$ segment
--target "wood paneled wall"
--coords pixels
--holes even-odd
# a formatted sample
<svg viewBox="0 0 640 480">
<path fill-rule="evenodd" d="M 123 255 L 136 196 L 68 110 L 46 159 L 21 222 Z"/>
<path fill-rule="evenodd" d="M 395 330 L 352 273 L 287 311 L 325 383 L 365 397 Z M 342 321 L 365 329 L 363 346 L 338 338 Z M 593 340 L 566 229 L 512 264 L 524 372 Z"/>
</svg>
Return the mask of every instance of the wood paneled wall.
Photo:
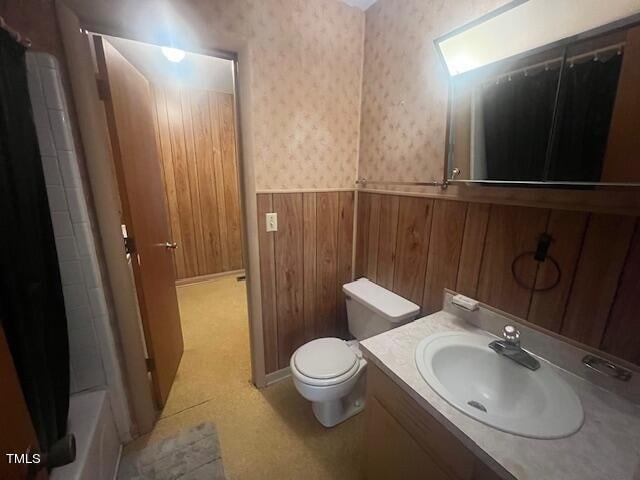
<svg viewBox="0 0 640 480">
<path fill-rule="evenodd" d="M 348 335 L 345 302 L 341 286 L 351 280 L 352 270 L 354 192 L 321 192 L 316 193 L 257 194 L 260 261 L 262 293 L 262 309 L 266 370 L 268 374 L 288 366 L 291 354 L 302 344 L 318 337 L 329 336 L 344 337 Z M 266 213 L 278 213 L 278 232 L 266 232 Z"/>
<path fill-rule="evenodd" d="M 161 154 L 170 226 L 173 239 L 179 247 L 173 252 L 177 279 L 190 278 L 243 268 L 238 168 L 237 162 L 233 95 L 224 93 L 169 86 L 153 85 L 152 91 L 155 100 L 158 142 Z"/>
<path fill-rule="evenodd" d="M 640 321 L 634 306 L 640 293 L 640 221 L 635 217 L 478 203 L 360 192 L 358 202 L 355 278 L 364 276 L 421 305 L 423 315 L 440 310 L 444 288 L 452 289 L 551 330 L 640 365 Z M 558 286 L 548 291 L 534 292 L 517 284 L 510 269 L 513 259 L 522 252 L 535 250 L 539 234 L 546 231 L 554 238 L 548 253 L 560 264 L 561 276 Z M 523 283 L 541 288 L 554 281 L 555 272 L 550 260 L 539 264 L 530 256 L 516 263 L 516 272 Z"/>
</svg>

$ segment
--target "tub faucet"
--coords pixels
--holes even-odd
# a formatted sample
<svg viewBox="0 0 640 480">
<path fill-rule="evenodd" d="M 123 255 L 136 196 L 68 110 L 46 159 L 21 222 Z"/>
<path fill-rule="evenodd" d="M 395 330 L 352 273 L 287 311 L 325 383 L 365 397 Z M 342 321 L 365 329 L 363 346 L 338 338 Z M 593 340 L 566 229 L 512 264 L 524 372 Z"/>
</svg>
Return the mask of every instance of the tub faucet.
<svg viewBox="0 0 640 480">
<path fill-rule="evenodd" d="M 504 356 L 517 363 L 529 369 L 534 371 L 540 368 L 540 362 L 520 347 L 520 333 L 513 325 L 505 325 L 502 334 L 504 340 L 496 340 L 490 343 L 489 347 L 497 353 Z"/>
</svg>

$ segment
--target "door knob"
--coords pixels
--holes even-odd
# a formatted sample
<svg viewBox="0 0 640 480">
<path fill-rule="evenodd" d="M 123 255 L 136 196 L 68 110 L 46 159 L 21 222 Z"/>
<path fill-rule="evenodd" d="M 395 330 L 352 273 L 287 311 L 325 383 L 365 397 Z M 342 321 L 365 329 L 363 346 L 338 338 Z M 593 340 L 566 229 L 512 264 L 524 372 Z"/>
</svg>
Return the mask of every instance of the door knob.
<svg viewBox="0 0 640 480">
<path fill-rule="evenodd" d="M 171 242 L 167 241 L 164 246 L 168 249 L 176 249 L 177 247 L 177 243 L 175 242 Z"/>
</svg>

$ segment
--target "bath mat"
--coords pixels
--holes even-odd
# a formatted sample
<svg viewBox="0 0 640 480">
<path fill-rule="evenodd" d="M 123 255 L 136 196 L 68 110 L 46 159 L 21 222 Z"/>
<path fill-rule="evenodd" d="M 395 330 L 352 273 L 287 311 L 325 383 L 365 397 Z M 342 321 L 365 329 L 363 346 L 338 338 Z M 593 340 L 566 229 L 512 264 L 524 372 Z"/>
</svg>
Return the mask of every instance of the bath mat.
<svg viewBox="0 0 640 480">
<path fill-rule="evenodd" d="M 118 475 L 118 480 L 225 480 L 223 465 L 217 432 L 213 424 L 207 422 L 183 431 L 176 435 L 151 444 L 140 450 L 129 452 L 122 458 Z"/>
</svg>

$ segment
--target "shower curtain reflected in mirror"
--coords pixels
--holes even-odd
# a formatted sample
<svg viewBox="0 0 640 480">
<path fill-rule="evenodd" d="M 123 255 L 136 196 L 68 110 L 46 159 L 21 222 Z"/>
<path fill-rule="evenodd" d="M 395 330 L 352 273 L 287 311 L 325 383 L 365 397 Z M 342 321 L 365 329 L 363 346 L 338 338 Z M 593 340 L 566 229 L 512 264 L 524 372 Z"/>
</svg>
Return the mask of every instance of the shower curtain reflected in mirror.
<svg viewBox="0 0 640 480">
<path fill-rule="evenodd" d="M 560 66 L 531 72 L 521 71 L 477 86 L 471 96 L 471 118 L 470 179 L 476 180 L 541 182 L 545 181 L 600 182 L 623 55 L 614 53 L 604 58 L 585 58 L 580 63 L 567 63 L 560 80 Z"/>
<path fill-rule="evenodd" d="M 476 161 L 482 161 L 480 165 L 484 164 L 482 171 L 486 175 L 484 179 L 497 180 L 543 181 L 544 175 L 546 154 L 553 116 L 556 93 L 559 75 L 559 67 L 530 74 L 521 73 L 481 86 L 476 102 L 481 110 L 473 131 L 476 137 L 474 144 L 479 146 L 481 141 L 485 150 L 476 154 Z"/>
<path fill-rule="evenodd" d="M 561 98 L 557 131 L 557 142 L 554 146 L 549 170 L 547 174 L 548 180 L 563 181 L 600 182 L 613 110 L 616 95 L 623 55 L 615 54 L 608 59 L 588 60 L 574 65 L 566 69 L 563 82 L 564 93 Z"/>
</svg>

